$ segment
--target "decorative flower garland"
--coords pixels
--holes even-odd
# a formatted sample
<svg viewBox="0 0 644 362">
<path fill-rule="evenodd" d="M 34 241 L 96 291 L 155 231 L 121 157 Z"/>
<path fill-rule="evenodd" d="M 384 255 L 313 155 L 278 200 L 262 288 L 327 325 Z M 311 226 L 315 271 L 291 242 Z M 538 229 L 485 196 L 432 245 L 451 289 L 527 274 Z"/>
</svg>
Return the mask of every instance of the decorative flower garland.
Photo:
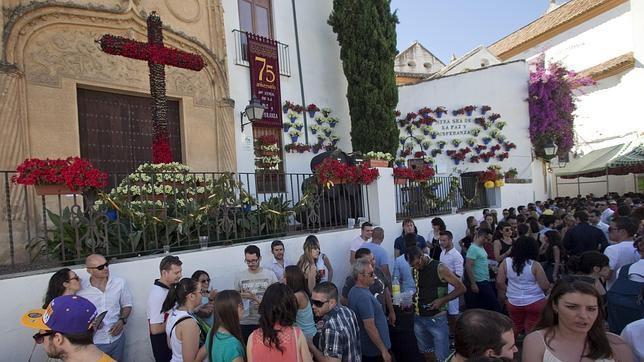
<svg viewBox="0 0 644 362">
<path fill-rule="evenodd" d="M 278 169 L 278 166 L 282 161 L 279 155 L 278 139 L 272 135 L 264 135 L 255 139 L 255 163 L 258 168 L 264 170 L 274 170 Z"/>
</svg>

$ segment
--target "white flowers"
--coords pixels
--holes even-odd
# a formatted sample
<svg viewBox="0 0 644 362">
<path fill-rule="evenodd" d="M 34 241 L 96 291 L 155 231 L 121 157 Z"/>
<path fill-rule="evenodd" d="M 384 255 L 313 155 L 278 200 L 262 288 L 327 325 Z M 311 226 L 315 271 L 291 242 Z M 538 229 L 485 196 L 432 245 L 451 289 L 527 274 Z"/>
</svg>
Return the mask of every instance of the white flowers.
<svg viewBox="0 0 644 362">
<path fill-rule="evenodd" d="M 381 160 L 390 161 L 394 159 L 394 158 L 390 153 L 376 152 L 371 151 L 366 154 L 367 159 Z"/>
</svg>

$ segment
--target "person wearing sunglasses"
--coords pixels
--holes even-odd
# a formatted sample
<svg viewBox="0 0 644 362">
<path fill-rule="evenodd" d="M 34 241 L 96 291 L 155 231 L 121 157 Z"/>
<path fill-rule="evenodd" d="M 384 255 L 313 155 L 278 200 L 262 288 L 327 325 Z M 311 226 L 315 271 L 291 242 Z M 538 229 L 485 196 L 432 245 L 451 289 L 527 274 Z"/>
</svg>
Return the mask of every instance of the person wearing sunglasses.
<svg viewBox="0 0 644 362">
<path fill-rule="evenodd" d="M 125 342 L 124 331 L 127 320 L 132 310 L 133 302 L 132 294 L 128 288 L 124 279 L 110 274 L 108 261 L 100 254 L 91 254 L 86 259 L 86 269 L 90 277 L 82 280 L 82 288 L 77 294 L 87 299 L 95 305 L 99 312 L 107 312 L 102 324 L 96 331 L 93 338 L 94 344 L 100 349 L 118 361 L 124 360 Z"/>
<path fill-rule="evenodd" d="M 338 303 L 338 289 L 332 282 L 323 282 L 315 286 L 312 292 L 311 302 L 313 311 L 316 317 L 321 318 L 321 326 L 311 342 L 309 342 L 309 347 L 316 361 L 338 361 L 347 362 L 360 360 L 361 350 L 359 331 L 359 326 L 355 313 L 350 309 Z"/>
<path fill-rule="evenodd" d="M 21 325 L 40 331 L 33 336 L 35 344 L 42 344 L 48 357 L 60 359 L 64 361 L 111 362 L 116 361 L 95 346 L 92 339 L 95 325 L 100 323 L 96 307 L 88 300 L 82 297 L 74 295 L 65 295 L 54 298 L 47 308 L 31 310 L 23 315 L 21 319 Z"/>
<path fill-rule="evenodd" d="M 374 268 L 366 258 L 361 258 L 356 260 L 352 267 L 352 275 L 355 280 L 355 285 L 350 291 L 348 297 L 348 306 L 356 314 L 360 327 L 360 340 L 362 351 L 362 361 L 366 362 L 375 361 L 381 361 L 388 362 L 393 361 L 390 352 L 391 344 L 387 320 L 384 313 L 381 305 L 368 288 L 375 282 Z"/>
<path fill-rule="evenodd" d="M 259 305 L 265 291 L 270 285 L 278 282 L 276 275 L 272 270 L 262 268 L 260 265 L 261 261 L 261 253 L 259 248 L 255 245 L 249 245 L 244 250 L 244 262 L 248 267 L 235 275 L 235 288 L 241 295 L 244 301 L 244 314 L 240 321 L 243 340 L 242 342 L 246 343 L 250 335 L 255 329 L 259 328 Z"/>
<path fill-rule="evenodd" d="M 75 272 L 68 268 L 62 268 L 53 274 L 49 281 L 47 291 L 44 300 L 43 308 L 46 308 L 54 298 L 64 295 L 75 295 L 81 288 L 81 284 L 80 279 Z"/>
<path fill-rule="evenodd" d="M 194 311 L 195 315 L 200 323 L 203 323 L 207 326 L 212 326 L 214 321 L 214 309 L 213 305 L 214 299 L 217 293 L 217 289 L 210 289 L 210 284 L 211 280 L 209 274 L 203 270 L 197 270 L 191 275 L 191 279 L 199 283 L 201 290 L 201 305 Z"/>
</svg>

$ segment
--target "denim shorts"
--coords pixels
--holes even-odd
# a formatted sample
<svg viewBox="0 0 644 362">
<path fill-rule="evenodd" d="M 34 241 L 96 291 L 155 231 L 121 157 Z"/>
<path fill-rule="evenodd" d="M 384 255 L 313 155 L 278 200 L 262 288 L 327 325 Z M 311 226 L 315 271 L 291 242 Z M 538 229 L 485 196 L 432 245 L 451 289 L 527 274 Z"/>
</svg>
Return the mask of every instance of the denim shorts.
<svg viewBox="0 0 644 362">
<path fill-rule="evenodd" d="M 421 353 L 427 353 L 434 352 L 437 361 L 444 361 L 449 355 L 449 331 L 446 312 L 433 317 L 425 317 L 416 315 L 414 319 L 414 330 L 417 340 L 418 348 Z"/>
</svg>

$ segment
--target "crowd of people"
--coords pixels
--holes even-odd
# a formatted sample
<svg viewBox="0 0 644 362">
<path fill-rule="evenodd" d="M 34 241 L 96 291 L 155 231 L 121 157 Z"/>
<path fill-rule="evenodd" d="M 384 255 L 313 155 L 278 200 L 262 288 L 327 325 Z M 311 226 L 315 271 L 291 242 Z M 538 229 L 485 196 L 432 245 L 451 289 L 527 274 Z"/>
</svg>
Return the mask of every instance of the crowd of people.
<svg viewBox="0 0 644 362">
<path fill-rule="evenodd" d="M 473 216 L 465 219 L 466 233 L 457 242 L 441 217 L 432 218 L 429 236 L 420 235 L 413 219 L 403 219 L 401 235 L 395 239 L 393 256 L 384 249 L 385 231 L 365 221 L 355 239 L 347 241 L 347 259 L 334 262 L 351 264 L 351 273 L 344 281 L 334 280 L 332 260 L 322 252 L 316 235 L 307 236 L 299 260 L 295 263 L 285 257 L 285 244 L 278 239 L 271 243 L 271 259 L 263 263 L 260 248 L 251 244 L 244 249 L 245 268 L 237 273 L 230 290 L 211 290 L 209 273 L 199 269 L 189 278 L 183 277 L 180 257 L 165 255 L 149 293 L 146 310 L 152 350 L 156 361 L 389 361 L 512 361 L 521 346 L 521 361 L 644 361 L 644 209 L 642 196 L 598 198 L 561 198 L 502 210 L 502 216 L 495 210 L 483 210 L 480 220 Z M 90 278 L 81 280 L 70 268 L 61 269 L 51 277 L 42 309 L 29 311 L 22 318 L 23 325 L 40 330 L 33 339 L 43 346 L 49 357 L 70 361 L 124 361 L 126 324 L 134 306 L 125 279 L 110 274 L 108 261 L 99 254 L 88 255 L 85 266 Z"/>
</svg>

